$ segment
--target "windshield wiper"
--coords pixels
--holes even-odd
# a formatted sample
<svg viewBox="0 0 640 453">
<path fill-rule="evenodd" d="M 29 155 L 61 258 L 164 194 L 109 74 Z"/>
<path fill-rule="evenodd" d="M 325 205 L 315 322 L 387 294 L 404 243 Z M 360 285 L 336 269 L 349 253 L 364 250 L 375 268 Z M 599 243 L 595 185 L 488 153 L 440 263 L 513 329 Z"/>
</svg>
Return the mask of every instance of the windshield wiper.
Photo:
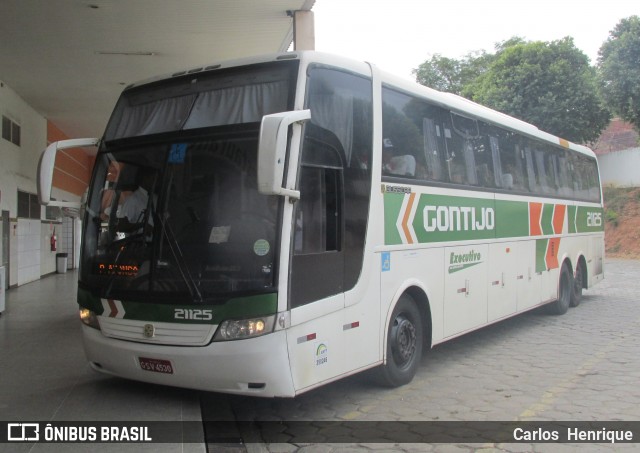
<svg viewBox="0 0 640 453">
<path fill-rule="evenodd" d="M 187 287 L 192 298 L 201 303 L 203 302 L 203 297 L 195 281 L 192 276 L 181 249 L 170 226 L 166 221 L 166 219 L 161 219 L 159 215 L 154 216 L 158 219 L 162 229 L 161 237 L 165 235 L 170 250 L 174 258 L 181 276 Z M 162 245 L 162 241 L 160 241 L 160 248 Z M 160 251 L 157 257 L 161 256 Z"/>
</svg>

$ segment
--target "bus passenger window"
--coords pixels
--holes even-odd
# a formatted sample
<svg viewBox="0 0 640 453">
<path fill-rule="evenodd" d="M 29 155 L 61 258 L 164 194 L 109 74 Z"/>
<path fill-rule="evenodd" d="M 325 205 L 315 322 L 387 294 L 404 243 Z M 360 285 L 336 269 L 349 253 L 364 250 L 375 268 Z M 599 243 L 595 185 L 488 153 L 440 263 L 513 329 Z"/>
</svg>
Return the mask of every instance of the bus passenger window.
<svg viewBox="0 0 640 453">
<path fill-rule="evenodd" d="M 443 175 L 442 160 L 441 157 L 442 153 L 440 150 L 439 142 L 443 140 L 440 125 L 437 125 L 433 119 L 429 118 L 423 118 L 423 134 L 424 144 L 425 166 L 422 177 L 425 179 L 436 181 L 443 181 Z"/>
<path fill-rule="evenodd" d="M 501 183 L 499 187 L 508 190 L 521 191 L 525 191 L 525 179 L 523 171 L 524 167 L 523 158 L 524 154 L 519 146 L 516 142 L 512 133 L 504 131 L 499 132 L 504 135 L 499 138 L 499 160 L 501 171 L 500 175 Z"/>
<path fill-rule="evenodd" d="M 393 143 L 390 139 L 383 139 L 382 153 L 383 167 L 383 173 L 391 175 L 404 176 L 408 176 L 412 177 L 415 176 L 416 168 L 416 160 L 414 156 L 410 154 L 396 154 Z"/>
</svg>

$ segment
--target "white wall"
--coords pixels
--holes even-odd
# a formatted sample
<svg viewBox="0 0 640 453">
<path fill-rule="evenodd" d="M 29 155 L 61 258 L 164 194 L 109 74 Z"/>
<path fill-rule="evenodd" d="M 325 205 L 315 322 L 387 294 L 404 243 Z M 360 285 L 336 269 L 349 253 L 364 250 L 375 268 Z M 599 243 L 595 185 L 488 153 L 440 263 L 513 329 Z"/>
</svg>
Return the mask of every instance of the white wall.
<svg viewBox="0 0 640 453">
<path fill-rule="evenodd" d="M 21 145 L 17 146 L 6 140 L 0 138 L 0 210 L 8 210 L 10 214 L 10 274 L 7 276 L 10 286 L 21 285 L 38 279 L 42 276 L 56 271 L 56 252 L 50 250 L 50 238 L 54 227 L 58 238 L 58 252 L 65 249 L 65 242 L 75 242 L 65 237 L 62 223 L 33 219 L 17 219 L 17 190 L 37 194 L 36 177 L 37 165 L 41 152 L 47 145 L 47 121 L 32 108 L 9 87 L 0 80 L 0 115 L 6 116 L 21 127 Z M 79 200 L 78 196 L 54 188 L 53 197 L 72 201 Z M 44 217 L 44 208 L 41 208 L 41 217 Z"/>
<path fill-rule="evenodd" d="M 38 161 L 41 151 L 46 147 L 47 129 L 47 123 L 45 118 L 41 116 L 4 83 L 0 81 L 0 114 L 9 118 L 21 127 L 21 146 L 19 147 L 8 141 L 0 138 L 0 189 L 1 193 L 0 204 L 0 209 L 9 210 L 12 218 L 17 217 L 17 189 L 35 194 L 37 189 L 35 175 Z"/>
<path fill-rule="evenodd" d="M 11 263 L 11 270 L 17 269 L 17 284 L 20 285 L 39 279 L 41 275 L 40 270 L 41 259 L 40 255 L 41 247 L 40 237 L 41 231 L 41 221 L 32 219 L 21 219 L 19 218 L 17 222 L 17 245 L 12 240 L 11 247 L 17 247 L 17 263 Z"/>
<path fill-rule="evenodd" d="M 602 182 L 603 185 L 612 185 L 620 187 L 636 187 L 640 186 L 640 148 L 633 148 L 625 150 L 614 152 L 598 156 L 599 163 Z"/>
</svg>

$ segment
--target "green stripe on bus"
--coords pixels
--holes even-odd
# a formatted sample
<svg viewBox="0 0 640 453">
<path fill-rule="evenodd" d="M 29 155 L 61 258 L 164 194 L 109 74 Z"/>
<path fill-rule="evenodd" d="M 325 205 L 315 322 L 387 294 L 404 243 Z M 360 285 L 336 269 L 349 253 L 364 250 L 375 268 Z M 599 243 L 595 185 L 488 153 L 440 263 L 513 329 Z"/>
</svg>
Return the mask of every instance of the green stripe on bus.
<svg viewBox="0 0 640 453">
<path fill-rule="evenodd" d="M 569 206 L 568 209 L 568 230 L 570 234 L 573 234 L 577 233 L 576 218 L 577 211 L 577 207 L 575 206 Z"/>
<path fill-rule="evenodd" d="M 404 194 L 394 193 L 384 193 L 384 220 L 385 242 L 386 245 L 401 244 L 402 240 L 396 225 L 399 217 L 403 202 Z"/>
<path fill-rule="evenodd" d="M 546 255 L 549 239 L 537 239 L 536 242 L 536 272 L 542 272 L 547 270 L 546 263 Z"/>
<path fill-rule="evenodd" d="M 164 322 L 196 323 L 219 324 L 226 319 L 237 319 L 274 314 L 277 312 L 277 293 L 271 293 L 230 299 L 224 305 L 195 304 L 165 304 L 128 301 L 119 301 L 124 309 L 124 319 Z M 108 316 L 104 309 L 100 298 L 85 290 L 78 289 L 78 303 L 80 307 L 89 309 L 100 315 Z M 210 310 L 213 318 L 209 320 L 187 319 L 176 319 L 176 313 L 177 309 L 200 310 Z"/>
<path fill-rule="evenodd" d="M 542 214 L 541 224 L 542 230 L 543 235 L 554 235 L 553 222 L 553 215 L 555 204 L 544 204 Z"/>
<path fill-rule="evenodd" d="M 496 200 L 495 204 L 496 208 L 496 238 L 522 237 L 527 237 L 530 235 L 529 228 L 529 208 L 527 202 Z"/>
<path fill-rule="evenodd" d="M 416 194 L 416 199 L 413 204 L 412 212 L 408 212 L 408 204 L 404 207 L 404 201 L 408 194 L 400 193 L 384 193 L 384 211 L 385 245 L 402 244 L 405 231 L 398 228 L 402 221 L 413 215 L 413 220 L 410 225 L 419 243 L 427 243 L 482 239 L 530 237 L 529 202 L 426 194 Z M 595 232 L 603 231 L 603 210 L 599 207 L 578 207 L 569 205 L 565 215 L 569 234 Z M 554 214 L 557 204 L 547 203 L 541 205 L 540 222 L 540 234 L 547 236 L 560 235 L 563 222 L 562 210 L 557 216 L 557 225 L 558 231 L 554 231 Z"/>
<path fill-rule="evenodd" d="M 454 241 L 481 239 L 495 239 L 495 229 L 496 217 L 493 199 L 473 198 L 422 194 L 418 202 L 413 225 L 418 241 L 422 243 L 429 242 Z"/>
<path fill-rule="evenodd" d="M 582 233 L 599 232 L 604 231 L 604 218 L 603 209 L 598 207 L 594 208 L 590 207 L 579 206 L 575 217 L 576 229 L 578 233 Z"/>
<path fill-rule="evenodd" d="M 94 295 L 88 291 L 78 287 L 77 294 L 77 301 L 79 306 L 87 309 L 92 311 L 98 315 L 102 314 L 104 310 L 100 298 Z"/>
</svg>

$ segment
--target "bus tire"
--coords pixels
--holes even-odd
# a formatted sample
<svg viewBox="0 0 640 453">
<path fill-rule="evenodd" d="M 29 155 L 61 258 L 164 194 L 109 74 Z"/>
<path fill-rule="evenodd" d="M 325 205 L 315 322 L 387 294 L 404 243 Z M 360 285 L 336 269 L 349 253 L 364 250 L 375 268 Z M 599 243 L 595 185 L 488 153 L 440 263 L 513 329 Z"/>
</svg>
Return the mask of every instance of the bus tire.
<svg viewBox="0 0 640 453">
<path fill-rule="evenodd" d="M 583 291 L 584 279 L 586 276 L 585 269 L 582 261 L 579 261 L 576 268 L 576 271 L 573 283 L 573 290 L 571 296 L 570 306 L 575 307 L 579 305 L 582 299 Z"/>
<path fill-rule="evenodd" d="M 554 315 L 562 315 L 566 313 L 570 305 L 573 292 L 573 277 L 571 272 L 566 264 L 563 264 L 561 269 L 559 281 L 558 296 L 557 300 L 547 305 L 547 313 Z"/>
<path fill-rule="evenodd" d="M 423 340 L 423 325 L 420 311 L 412 297 L 405 293 L 400 298 L 393 311 L 390 321 L 387 334 L 386 363 L 377 369 L 377 380 L 385 386 L 396 387 L 409 383 L 414 377 L 421 360 Z"/>
</svg>

